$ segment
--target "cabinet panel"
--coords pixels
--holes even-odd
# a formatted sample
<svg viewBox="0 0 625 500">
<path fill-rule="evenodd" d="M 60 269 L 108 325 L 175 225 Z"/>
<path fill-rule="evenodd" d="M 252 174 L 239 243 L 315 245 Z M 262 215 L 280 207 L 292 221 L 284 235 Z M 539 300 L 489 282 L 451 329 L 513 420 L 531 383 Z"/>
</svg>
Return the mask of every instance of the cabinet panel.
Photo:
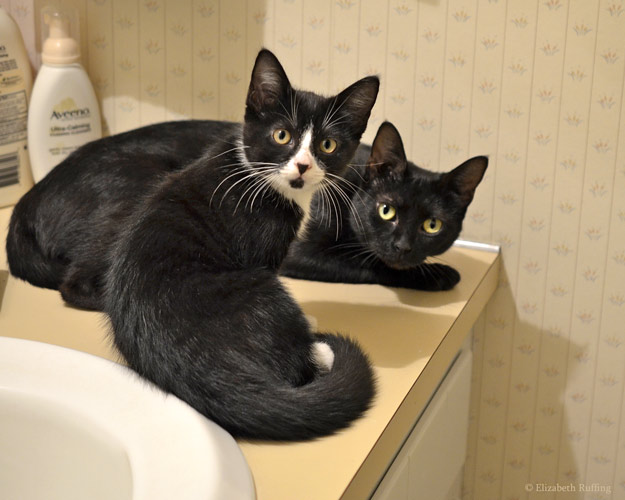
<svg viewBox="0 0 625 500">
<path fill-rule="evenodd" d="M 467 441 L 472 354 L 470 350 L 464 350 L 457 358 L 402 448 L 373 497 L 374 500 L 416 499 L 425 498 L 432 500 L 447 500 L 455 497 L 457 487 L 457 479 L 464 465 Z"/>
<path fill-rule="evenodd" d="M 394 461 L 374 495 L 372 500 L 411 500 L 409 478 L 409 463 L 405 454 L 400 453 L 395 461 Z"/>
</svg>

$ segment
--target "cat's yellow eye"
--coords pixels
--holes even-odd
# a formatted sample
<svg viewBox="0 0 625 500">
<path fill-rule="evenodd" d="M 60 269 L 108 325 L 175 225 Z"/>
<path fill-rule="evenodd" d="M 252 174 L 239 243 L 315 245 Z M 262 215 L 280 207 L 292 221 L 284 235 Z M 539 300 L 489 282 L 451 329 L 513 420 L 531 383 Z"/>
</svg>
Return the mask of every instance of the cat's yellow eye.
<svg viewBox="0 0 625 500">
<path fill-rule="evenodd" d="M 431 218 L 424 221 L 423 226 L 422 226 L 425 232 L 429 234 L 434 234 L 439 233 L 442 227 L 442 221 L 438 219 L 433 219 Z"/>
<path fill-rule="evenodd" d="M 281 145 L 284 145 L 290 142 L 291 138 L 291 135 L 289 131 L 285 129 L 278 129 L 273 132 L 273 138 L 275 142 Z"/>
<path fill-rule="evenodd" d="M 381 218 L 386 221 L 389 221 L 393 219 L 396 215 L 396 210 L 394 206 L 387 204 L 383 203 L 379 205 L 378 209 L 378 213 Z"/>
<path fill-rule="evenodd" d="M 323 140 L 322 140 L 320 144 L 320 147 L 321 151 L 327 154 L 331 154 L 332 153 L 336 150 L 337 146 L 337 141 L 331 138 L 327 138 Z"/>
</svg>

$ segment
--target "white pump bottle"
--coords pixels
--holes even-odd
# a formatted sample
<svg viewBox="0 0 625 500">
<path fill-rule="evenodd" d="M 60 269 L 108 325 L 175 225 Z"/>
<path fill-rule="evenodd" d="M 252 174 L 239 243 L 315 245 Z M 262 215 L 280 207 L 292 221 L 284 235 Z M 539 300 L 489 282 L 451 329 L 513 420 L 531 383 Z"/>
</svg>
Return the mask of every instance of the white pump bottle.
<svg viewBox="0 0 625 500">
<path fill-rule="evenodd" d="M 0 207 L 13 204 L 32 186 L 33 182 L 29 164 L 29 157 L 27 149 L 27 122 L 28 102 L 32 87 L 32 78 L 30 64 L 20 31 L 16 23 L 4 9 L 0 6 Z"/>
<path fill-rule="evenodd" d="M 69 12 L 49 10 L 44 9 L 42 26 L 44 30 L 42 53 L 42 63 L 33 88 L 28 119 L 28 134 L 31 168 L 35 182 L 39 181 L 54 167 L 80 146 L 102 136 L 100 115 L 98 103 L 94 90 L 84 69 L 79 63 L 80 55 L 76 17 Z"/>
</svg>

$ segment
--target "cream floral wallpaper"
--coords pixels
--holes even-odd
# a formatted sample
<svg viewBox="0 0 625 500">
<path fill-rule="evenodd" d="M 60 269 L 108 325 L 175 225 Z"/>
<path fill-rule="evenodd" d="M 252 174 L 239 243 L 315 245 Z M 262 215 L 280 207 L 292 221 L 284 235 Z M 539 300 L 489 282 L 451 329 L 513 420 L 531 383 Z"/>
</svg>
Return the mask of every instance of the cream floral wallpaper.
<svg viewBox="0 0 625 500">
<path fill-rule="evenodd" d="M 625 0 L 67 0 L 81 11 L 83 60 L 97 89 L 108 131 L 119 132 L 146 123 L 185 116 L 241 120 L 251 66 L 259 47 L 266 46 L 279 55 L 294 85 L 331 94 L 366 74 L 380 74 L 383 84 L 366 136 L 370 141 L 381 121 L 390 118 L 402 132 L 410 157 L 421 166 L 446 171 L 473 155 L 490 154 L 490 168 L 467 215 L 464 237 L 501 244 L 504 264 L 500 286 L 475 328 L 475 357 L 469 450 L 463 491 L 466 499 L 625 499 L 625 101 Z M 2 0 L 22 26 L 36 67 L 36 10 L 43 0 Z"/>
</svg>

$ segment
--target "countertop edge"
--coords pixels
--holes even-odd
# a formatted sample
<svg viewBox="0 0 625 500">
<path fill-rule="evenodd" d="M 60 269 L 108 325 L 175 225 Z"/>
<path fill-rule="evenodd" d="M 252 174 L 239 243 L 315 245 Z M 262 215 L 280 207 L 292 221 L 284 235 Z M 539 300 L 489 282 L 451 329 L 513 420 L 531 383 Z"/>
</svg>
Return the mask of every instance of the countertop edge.
<svg viewBox="0 0 625 500">
<path fill-rule="evenodd" d="M 418 420 L 462 345 L 468 333 L 491 297 L 497 286 L 501 256 L 498 247 L 492 247 L 498 254 L 467 302 L 442 341 L 405 398 L 386 427 L 383 433 L 345 490 L 339 500 L 361 500 L 372 495 Z M 431 394 L 418 390 L 417 385 L 421 387 L 435 387 Z"/>
</svg>

